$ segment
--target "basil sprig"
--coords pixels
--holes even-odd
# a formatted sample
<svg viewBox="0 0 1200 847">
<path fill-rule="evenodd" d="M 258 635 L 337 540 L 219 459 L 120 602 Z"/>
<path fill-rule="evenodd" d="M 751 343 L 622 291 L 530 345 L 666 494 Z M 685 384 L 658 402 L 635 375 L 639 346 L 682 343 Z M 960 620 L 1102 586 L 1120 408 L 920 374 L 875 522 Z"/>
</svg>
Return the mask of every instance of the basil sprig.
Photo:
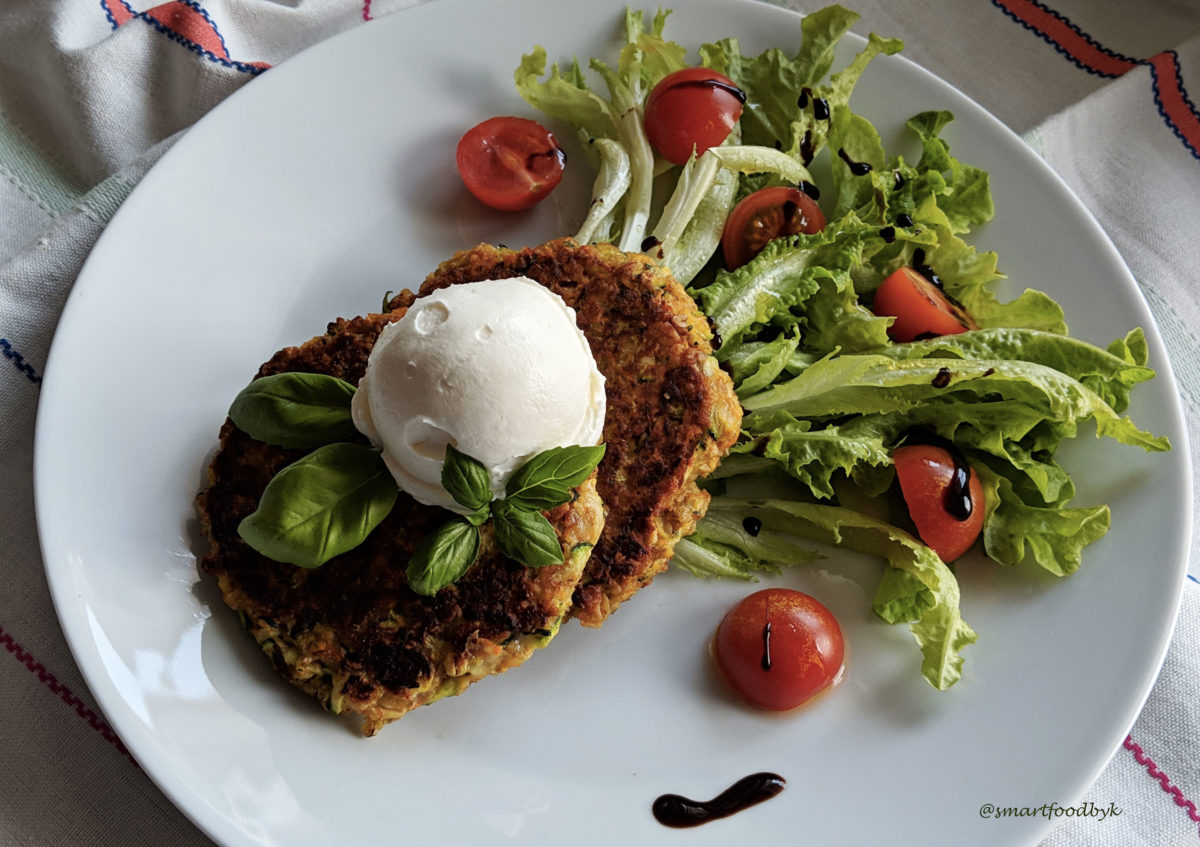
<svg viewBox="0 0 1200 847">
<path fill-rule="evenodd" d="M 358 432 L 351 418 L 351 401 L 357 389 L 346 381 L 325 374 L 286 372 L 257 378 L 238 394 L 229 410 L 230 421 L 254 439 L 289 449 L 309 448 L 311 452 L 276 473 L 263 492 L 256 510 L 239 522 L 238 533 L 254 550 L 273 560 L 306 568 L 318 567 L 335 556 L 357 547 L 391 511 L 399 492 L 378 450 L 366 445 L 346 441 Z"/>
<path fill-rule="evenodd" d="M 459 451 L 453 445 L 447 444 L 441 476 L 442 485 L 456 502 L 472 511 L 465 516 L 470 525 L 478 526 L 487 520 L 492 496 L 490 485 L 490 475 L 482 463 Z"/>
<path fill-rule="evenodd" d="M 442 469 L 442 484 L 457 503 L 472 511 L 441 526 L 415 550 L 407 569 L 409 584 L 418 594 L 431 595 L 460 578 L 476 560 L 479 548 L 479 526 L 491 516 L 497 546 L 502 554 L 529 567 L 540 567 L 562 563 L 565 558 L 555 529 L 541 512 L 567 502 L 571 496 L 571 490 L 587 479 L 603 457 L 605 445 L 591 447 L 575 446 L 552 448 L 531 458 L 513 474 L 506 486 L 506 498 L 492 500 L 487 468 L 475 459 L 448 445 Z"/>
<path fill-rule="evenodd" d="M 574 446 L 552 448 L 533 457 L 512 475 L 506 485 L 506 499 L 526 509 L 550 509 L 566 501 L 570 495 L 570 490 L 586 480 L 606 452 L 604 444 L 591 447 Z"/>
<path fill-rule="evenodd" d="M 317 567 L 337 555 L 358 546 L 389 513 L 398 496 L 398 488 L 376 450 L 364 445 L 340 442 L 322 446 L 279 471 L 268 484 L 255 511 L 240 522 L 237 532 L 256 550 L 271 559 L 307 568 Z"/>
<path fill-rule="evenodd" d="M 539 511 L 526 509 L 508 499 L 495 501 L 492 511 L 494 523 L 494 531 L 498 546 L 506 555 L 531 567 L 539 567 L 563 563 L 563 553 L 557 534 L 547 518 Z"/>
<path fill-rule="evenodd" d="M 350 402 L 356 390 L 349 382 L 325 374 L 284 372 L 255 379 L 237 395 L 228 412 L 230 418 L 236 426 L 256 440 L 286 448 L 314 448 L 351 438 L 357 433 L 351 417 Z"/>
<path fill-rule="evenodd" d="M 291 449 L 311 449 L 308 454 L 279 471 L 268 484 L 255 511 L 239 522 L 238 533 L 253 549 L 273 560 L 312 569 L 360 545 L 393 508 L 399 491 L 377 448 L 345 441 L 358 433 L 351 416 L 351 401 L 357 389 L 346 381 L 324 374 L 286 372 L 257 378 L 237 395 L 228 413 L 233 423 L 256 440 Z M 440 526 L 416 548 L 406 570 L 411 589 L 428 597 L 460 578 L 476 562 L 481 544 L 480 526 L 491 518 L 499 552 L 531 568 L 563 563 L 564 557 L 554 526 L 540 513 L 570 500 L 572 490 L 586 480 L 605 454 L 605 445 L 556 447 L 534 456 L 511 476 L 502 499 L 493 499 L 488 469 L 480 462 L 448 444 L 441 474 L 442 487 L 468 512 Z"/>
<path fill-rule="evenodd" d="M 477 558 L 480 544 L 480 533 L 477 526 L 461 519 L 447 522 L 438 528 L 417 547 L 409 564 L 406 574 L 411 588 L 415 593 L 431 596 L 444 587 L 456 581 L 468 570 Z M 414 568 L 413 562 L 425 562 L 423 567 Z"/>
</svg>

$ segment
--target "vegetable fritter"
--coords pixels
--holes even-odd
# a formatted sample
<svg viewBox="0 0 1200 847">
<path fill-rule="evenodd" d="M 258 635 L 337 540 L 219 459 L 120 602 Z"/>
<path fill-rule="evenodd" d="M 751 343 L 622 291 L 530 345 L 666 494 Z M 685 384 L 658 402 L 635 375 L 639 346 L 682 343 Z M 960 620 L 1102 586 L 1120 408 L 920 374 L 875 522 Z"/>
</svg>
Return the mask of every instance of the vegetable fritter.
<svg viewBox="0 0 1200 847">
<path fill-rule="evenodd" d="M 742 413 L 730 379 L 712 356 L 712 335 L 708 322 L 669 270 L 643 254 L 627 254 L 608 244 L 577 245 L 567 238 L 520 251 L 485 245 L 458 253 L 429 276 L 420 290 L 421 295 L 450 284 L 525 275 L 557 292 L 577 313 L 577 324 L 589 340 L 596 363 L 606 378 L 607 413 L 603 439 L 609 447 L 598 469 L 597 489 L 607 512 L 604 530 L 575 593 L 573 615 L 586 625 L 598 627 L 615 608 L 667 567 L 678 539 L 691 533 L 710 500 L 695 481 L 713 470 L 738 437 Z"/>
<path fill-rule="evenodd" d="M 712 471 L 737 438 L 742 413 L 730 380 L 713 357 L 709 324 L 669 271 L 646 256 L 625 253 L 609 245 L 580 246 L 565 239 L 520 251 L 484 245 L 457 254 L 428 277 L 419 293 L 462 282 L 525 275 L 542 283 L 572 306 L 606 382 L 605 458 L 571 501 L 545 513 L 558 533 L 566 558 L 562 565 L 530 569 L 499 554 L 489 524 L 484 524 L 479 560 L 461 579 L 429 598 L 415 594 L 406 583 L 405 568 L 414 548 L 447 517 L 445 511 L 417 503 L 402 492 L 396 506 L 362 545 L 312 570 L 274 562 L 253 551 L 236 533 L 239 521 L 254 510 L 271 476 L 303 453 L 257 442 L 226 421 L 198 506 L 212 546 L 200 565 L 218 580 L 224 598 L 283 675 L 335 713 L 360 713 L 364 735 L 371 735 L 412 708 L 458 692 L 484 676 L 514 667 L 552 638 L 568 615 L 594 627 L 667 566 L 677 540 L 691 532 L 709 504 L 696 479 Z M 324 372 L 357 385 L 381 328 L 402 316 L 415 297 L 407 290 L 391 300 L 385 313 L 334 321 L 325 335 L 279 352 L 258 371 L 260 376 L 286 371 Z"/>
<path fill-rule="evenodd" d="M 479 679 L 515 666 L 552 639 L 569 609 L 572 593 L 603 523 L 603 507 L 595 491 L 594 475 L 576 490 L 573 500 L 545 513 L 559 537 L 566 558 L 562 565 L 528 568 L 499 554 L 490 523 L 483 525 L 479 559 L 458 582 L 427 598 L 410 590 L 404 572 L 414 548 L 448 517 L 446 511 L 417 503 L 402 492 L 390 514 L 360 546 L 312 570 L 272 561 L 254 551 L 237 535 L 238 522 L 256 508 L 261 493 L 276 472 L 305 453 L 256 442 L 226 420 L 198 507 L 212 545 L 200 565 L 218 580 L 225 602 L 233 608 L 280 673 L 335 713 L 359 713 L 366 736 L 418 706 L 459 692 Z M 259 370 L 259 376 L 286 371 L 322 372 L 358 384 L 380 329 L 403 315 L 412 295 L 405 295 L 391 312 L 333 322 L 325 335 L 278 353 Z"/>
</svg>

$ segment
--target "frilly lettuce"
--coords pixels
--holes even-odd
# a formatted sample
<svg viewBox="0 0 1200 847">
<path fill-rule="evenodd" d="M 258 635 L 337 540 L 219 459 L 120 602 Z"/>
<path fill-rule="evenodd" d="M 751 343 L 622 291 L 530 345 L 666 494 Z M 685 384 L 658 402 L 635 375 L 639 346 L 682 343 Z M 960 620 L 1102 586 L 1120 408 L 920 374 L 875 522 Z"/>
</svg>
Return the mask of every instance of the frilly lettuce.
<svg viewBox="0 0 1200 847">
<path fill-rule="evenodd" d="M 962 649 L 977 638 L 959 613 L 959 589 L 951 568 L 909 532 L 888 522 L 891 508 L 878 505 L 896 494 L 892 453 L 915 433 L 950 441 L 978 471 L 985 490 L 984 553 L 1001 565 L 1030 562 L 1060 577 L 1079 568 L 1083 550 L 1109 529 L 1107 507 L 1071 507 L 1075 484 L 1054 455 L 1087 422 L 1099 436 L 1151 452 L 1170 446 L 1125 416 L 1135 386 L 1153 377 L 1144 334 L 1136 328 L 1104 349 L 1070 337 L 1060 305 L 1033 287 L 1003 301 L 994 288 L 1003 280 L 995 253 L 977 251 L 966 239 L 995 215 L 987 172 L 957 159 L 944 136 L 954 117 L 947 111 L 922 111 L 906 123 L 920 152 L 915 163 L 888 153 L 875 126 L 850 106 L 853 89 L 872 60 L 901 50 L 901 42 L 872 35 L 849 64 L 835 70 L 835 50 L 858 16 L 837 5 L 805 15 L 798 47 L 746 56 L 732 37 L 698 47 L 699 62 L 731 78 L 748 96 L 740 122 L 725 144 L 677 167 L 654 158 L 640 126 L 645 98 L 658 80 L 691 62 L 684 47 L 664 37 L 667 13 L 626 12 L 624 46 L 614 69 L 594 58 L 588 66 L 609 90 L 607 98 L 591 91 L 578 62 L 545 75 L 546 53 L 540 46 L 524 57 L 515 75 L 518 92 L 537 109 L 576 128 L 598 172 L 592 204 L 576 240 L 614 240 L 627 250 L 640 250 L 646 232 L 719 332 L 718 359 L 731 376 L 746 413 L 739 443 L 705 484 L 715 495 L 694 536 L 679 541 L 673 565 L 699 575 L 742 578 L 815 559 L 805 542 L 831 543 L 885 560 L 872 608 L 883 621 L 909 624 L 922 653 L 922 676 L 940 690 L 961 678 Z M 806 182 L 817 159 L 830 181 L 820 189 L 828 226 L 818 233 L 777 238 L 747 264 L 730 272 L 710 261 L 733 202 L 763 185 Z M 892 319 L 871 312 L 875 291 L 892 272 L 905 265 L 935 276 L 947 295 L 968 310 L 980 329 L 898 345 L 887 335 Z M 740 495 L 766 480 L 788 496 L 750 500 Z M 752 537 L 741 523 L 752 513 L 763 525 Z M 667 189 L 657 205 L 650 196 L 656 177 Z M 653 228 L 650 209 L 663 206 Z"/>
<path fill-rule="evenodd" d="M 752 578 L 755 571 L 776 571 L 781 563 L 809 562 L 820 555 L 804 547 L 797 539 L 806 539 L 878 557 L 887 561 L 886 576 L 877 592 L 872 608 L 890 623 L 908 623 L 922 653 L 921 674 L 936 689 L 946 689 L 960 678 L 963 661 L 960 650 L 977 639 L 975 631 L 961 618 L 959 586 L 951 570 L 932 550 L 904 530 L 849 508 L 779 499 L 751 500 L 723 497 L 714 499 L 698 531 L 690 538 L 679 542 L 674 564 L 699 575 Z M 761 529 L 753 537 L 742 528 L 744 518 L 752 516 L 761 521 Z"/>
<path fill-rule="evenodd" d="M 712 150 L 676 170 L 673 191 L 655 227 L 650 225 L 655 176 L 671 169 L 668 163 L 656 159 L 643 131 L 643 111 L 648 94 L 663 77 L 688 65 L 686 48 L 663 37 L 668 13 L 660 10 L 647 24 L 641 11 L 626 11 L 625 40 L 615 68 L 597 58 L 587 65 L 606 85 L 608 98 L 590 90 L 583 68 L 577 60 L 565 69 L 554 63 L 546 73 L 547 53 L 540 45 L 524 56 L 515 72 L 516 89 L 531 106 L 576 129 L 586 152 L 600 170 L 589 215 L 575 236 L 579 242 L 614 239 L 624 251 L 641 251 L 649 231 L 663 260 L 682 283 L 692 280 L 715 253 L 724 221 L 744 186 L 737 178 L 753 174 L 780 184 L 810 180 L 806 164 L 824 143 L 828 123 L 814 114 L 819 99 L 832 109 L 843 106 L 868 63 L 877 55 L 899 51 L 901 42 L 874 37 L 852 62 L 821 85 L 820 81 L 832 67 L 834 46 L 858 16 L 836 5 L 803 17 L 801 46 L 794 57 L 773 49 L 755 57 L 744 57 L 735 38 L 699 47 L 700 62 L 728 76 L 748 95 L 742 121 L 723 147 Z M 622 146 L 625 158 L 597 143 L 601 138 Z M 810 99 L 806 112 L 797 105 L 802 88 Z"/>
</svg>

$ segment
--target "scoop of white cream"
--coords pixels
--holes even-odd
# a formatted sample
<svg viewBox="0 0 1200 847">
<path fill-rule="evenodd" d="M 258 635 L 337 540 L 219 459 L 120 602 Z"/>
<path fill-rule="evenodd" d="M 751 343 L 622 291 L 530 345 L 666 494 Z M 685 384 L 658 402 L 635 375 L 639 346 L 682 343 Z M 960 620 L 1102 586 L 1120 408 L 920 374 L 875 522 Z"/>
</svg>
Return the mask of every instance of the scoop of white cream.
<svg viewBox="0 0 1200 847">
<path fill-rule="evenodd" d="M 604 377 L 596 367 L 587 339 L 576 326 L 575 313 L 562 298 L 531 279 L 520 277 L 453 285 L 419 298 L 401 319 L 387 326 L 380 334 L 352 402 L 353 423 L 377 446 L 400 488 L 420 502 L 462 513 L 469 511 L 453 500 L 441 484 L 442 463 L 448 443 L 488 468 L 493 496 L 503 498 L 506 479 L 530 457 L 555 446 L 594 445 L 601 440 L 605 411 Z"/>
</svg>

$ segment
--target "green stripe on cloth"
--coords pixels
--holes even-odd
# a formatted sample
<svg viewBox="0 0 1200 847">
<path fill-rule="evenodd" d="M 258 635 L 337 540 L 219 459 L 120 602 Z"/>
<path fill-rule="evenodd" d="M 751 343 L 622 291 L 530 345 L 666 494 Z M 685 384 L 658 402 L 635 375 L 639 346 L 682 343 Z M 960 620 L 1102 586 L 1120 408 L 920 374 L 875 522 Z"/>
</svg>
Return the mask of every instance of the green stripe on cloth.
<svg viewBox="0 0 1200 847">
<path fill-rule="evenodd" d="M 16 126 L 0 110 L 0 169 L 28 196 L 49 213 L 56 215 L 65 211 L 75 204 L 83 192 L 84 187 L 76 184 Z"/>
<path fill-rule="evenodd" d="M 78 202 L 79 207 L 92 219 L 102 224 L 108 222 L 133 189 L 137 184 L 118 174 L 106 179 L 87 192 Z"/>
</svg>

